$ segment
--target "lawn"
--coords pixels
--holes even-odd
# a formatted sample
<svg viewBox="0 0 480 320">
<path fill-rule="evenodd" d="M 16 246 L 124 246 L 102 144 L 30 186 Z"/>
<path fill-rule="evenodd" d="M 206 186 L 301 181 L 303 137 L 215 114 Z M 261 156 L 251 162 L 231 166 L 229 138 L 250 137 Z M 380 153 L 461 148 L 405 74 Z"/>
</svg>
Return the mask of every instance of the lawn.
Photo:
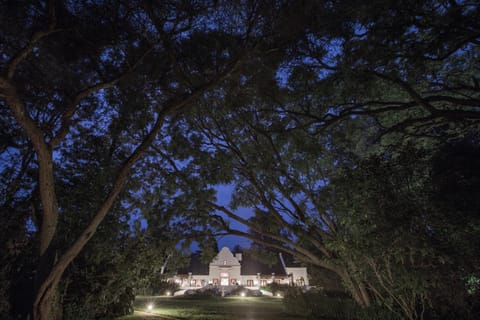
<svg viewBox="0 0 480 320">
<path fill-rule="evenodd" d="M 194 298 L 182 296 L 178 297 L 143 297 L 136 297 L 135 306 L 135 314 L 131 316 L 122 317 L 121 320 L 134 320 L 147 319 L 145 320 L 176 319 L 215 320 L 300 320 L 304 318 L 289 315 L 285 312 L 281 298 L 263 297 L 242 297 L 210 298 Z M 146 309 L 149 303 L 152 303 L 154 307 L 150 312 Z"/>
</svg>

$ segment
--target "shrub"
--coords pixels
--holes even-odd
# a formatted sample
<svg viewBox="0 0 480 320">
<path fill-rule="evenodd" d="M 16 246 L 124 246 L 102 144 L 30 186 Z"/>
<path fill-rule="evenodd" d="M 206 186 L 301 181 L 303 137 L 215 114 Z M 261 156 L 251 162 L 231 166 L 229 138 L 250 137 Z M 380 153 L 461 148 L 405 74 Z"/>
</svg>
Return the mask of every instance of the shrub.
<svg viewBox="0 0 480 320">
<path fill-rule="evenodd" d="M 262 286 L 262 290 L 265 290 L 270 292 L 274 295 L 276 295 L 279 293 L 283 295 L 292 287 L 290 286 L 285 284 L 271 283 L 270 283 L 265 286 Z"/>
<path fill-rule="evenodd" d="M 248 289 L 243 286 L 235 286 L 233 289 L 226 292 L 226 296 L 240 296 L 243 294 L 242 293 L 246 296 L 261 296 L 262 294 L 260 290 L 252 290 Z"/>
<path fill-rule="evenodd" d="M 106 315 L 116 317 L 133 314 L 134 310 L 133 303 L 135 299 L 135 295 L 133 289 L 127 286 L 124 291 L 117 296 L 116 300 L 111 303 L 108 307 L 108 312 L 107 310 Z"/>
<path fill-rule="evenodd" d="M 99 293 L 100 292 L 94 292 L 88 293 L 83 296 L 78 296 L 74 299 L 64 300 L 63 309 L 63 319 L 69 320 L 102 319 L 114 319 L 120 316 L 128 315 L 133 313 L 133 303 L 135 299 L 134 290 L 130 287 L 125 287 L 114 290 L 107 290 L 107 288 Z"/>
<path fill-rule="evenodd" d="M 163 281 L 154 282 L 156 283 L 151 285 L 151 294 L 154 295 L 164 295 L 168 292 L 174 293 L 174 292 L 179 290 L 180 285 L 174 282 L 162 280 Z"/>
<path fill-rule="evenodd" d="M 400 318 L 386 309 L 377 306 L 373 306 L 368 308 L 362 308 L 355 303 L 351 298 L 341 297 L 330 297 L 321 291 L 311 290 L 304 293 L 300 288 L 290 287 L 286 292 L 284 300 L 283 300 L 286 311 L 291 314 L 301 316 L 306 316 L 312 319 L 326 319 L 349 320 L 378 320 L 389 319 L 394 320 Z"/>
<path fill-rule="evenodd" d="M 284 297 L 283 303 L 288 313 L 301 316 L 307 316 L 311 314 L 311 311 L 307 303 L 305 295 L 300 288 L 292 288 L 288 289 Z"/>
</svg>

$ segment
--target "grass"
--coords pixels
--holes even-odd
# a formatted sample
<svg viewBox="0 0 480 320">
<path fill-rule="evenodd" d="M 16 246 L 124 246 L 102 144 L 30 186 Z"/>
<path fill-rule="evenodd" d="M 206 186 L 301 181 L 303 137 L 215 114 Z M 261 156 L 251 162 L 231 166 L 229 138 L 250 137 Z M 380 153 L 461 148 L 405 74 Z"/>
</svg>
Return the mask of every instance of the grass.
<svg viewBox="0 0 480 320">
<path fill-rule="evenodd" d="M 131 316 L 122 317 L 121 320 L 137 320 L 144 319 L 148 320 L 173 319 L 214 320 L 300 320 L 304 318 L 289 315 L 285 311 L 282 303 L 282 299 L 269 297 L 232 297 L 220 298 L 208 297 L 196 298 L 183 296 L 175 297 L 151 297 L 141 296 L 136 298 L 135 305 L 135 314 Z M 153 310 L 150 312 L 146 309 L 149 303 L 153 304 Z"/>
</svg>

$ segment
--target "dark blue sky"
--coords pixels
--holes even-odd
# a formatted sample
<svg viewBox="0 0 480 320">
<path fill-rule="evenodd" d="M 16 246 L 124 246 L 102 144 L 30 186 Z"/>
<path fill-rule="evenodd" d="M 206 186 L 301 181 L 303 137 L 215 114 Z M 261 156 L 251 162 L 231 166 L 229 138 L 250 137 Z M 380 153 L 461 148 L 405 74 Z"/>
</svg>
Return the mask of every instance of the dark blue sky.
<svg viewBox="0 0 480 320">
<path fill-rule="evenodd" d="M 219 247 L 220 250 L 224 246 L 232 248 L 236 245 L 239 245 L 243 247 L 249 247 L 251 242 L 251 241 L 245 238 L 237 236 L 223 236 L 217 238 Z M 221 185 L 216 188 L 217 190 L 217 204 L 224 206 L 228 206 L 231 199 L 232 194 L 234 191 L 234 185 Z M 252 216 L 251 209 L 242 207 L 235 211 L 245 218 Z M 231 227 L 243 231 L 247 231 L 247 228 L 240 223 L 229 219 Z"/>
</svg>

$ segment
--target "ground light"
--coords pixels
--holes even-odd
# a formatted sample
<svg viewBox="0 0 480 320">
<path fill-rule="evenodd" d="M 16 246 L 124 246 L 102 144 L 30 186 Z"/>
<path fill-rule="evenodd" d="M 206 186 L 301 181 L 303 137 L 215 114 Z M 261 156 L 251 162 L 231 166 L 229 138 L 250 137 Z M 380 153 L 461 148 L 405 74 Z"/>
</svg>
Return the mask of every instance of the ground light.
<svg viewBox="0 0 480 320">
<path fill-rule="evenodd" d="M 277 293 L 277 297 L 282 297 L 281 293 Z"/>
<path fill-rule="evenodd" d="M 241 294 L 241 297 L 245 297 L 245 293 L 243 291 Z"/>
<path fill-rule="evenodd" d="M 147 309 L 149 313 L 150 312 L 151 313 L 153 309 L 153 305 L 154 304 L 150 303 L 147 305 Z"/>
<path fill-rule="evenodd" d="M 170 291 L 168 291 L 164 294 L 166 294 L 166 296 L 170 296 L 171 295 Z"/>
</svg>

